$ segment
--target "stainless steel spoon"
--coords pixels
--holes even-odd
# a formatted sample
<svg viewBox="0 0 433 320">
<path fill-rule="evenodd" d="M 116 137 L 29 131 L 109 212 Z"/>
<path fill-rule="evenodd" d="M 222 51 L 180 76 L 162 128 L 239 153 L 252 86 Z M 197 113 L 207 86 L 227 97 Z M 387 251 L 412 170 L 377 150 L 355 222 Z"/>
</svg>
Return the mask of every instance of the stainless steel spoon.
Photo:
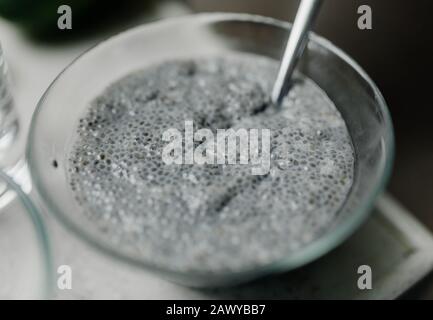
<svg viewBox="0 0 433 320">
<path fill-rule="evenodd" d="M 308 33 L 318 13 L 322 0 L 302 0 L 298 9 L 292 29 L 282 58 L 277 77 L 274 84 L 271 96 L 273 104 L 280 105 L 283 98 L 288 92 L 291 78 L 297 63 L 302 54 L 305 47 L 308 41 Z"/>
</svg>

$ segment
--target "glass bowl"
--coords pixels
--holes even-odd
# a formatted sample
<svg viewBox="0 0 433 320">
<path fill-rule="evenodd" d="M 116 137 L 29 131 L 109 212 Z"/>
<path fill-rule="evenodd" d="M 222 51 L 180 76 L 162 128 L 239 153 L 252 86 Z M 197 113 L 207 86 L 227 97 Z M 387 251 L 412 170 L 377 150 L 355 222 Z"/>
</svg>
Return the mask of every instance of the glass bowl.
<svg viewBox="0 0 433 320">
<path fill-rule="evenodd" d="M 36 208 L 27 196 L 14 181 L 4 173 L 0 171 L 0 200 L 5 202 L 8 206 L 2 207 L 0 218 L 0 299 L 42 299 L 49 298 L 51 291 L 51 258 L 46 230 L 39 214 Z"/>
<path fill-rule="evenodd" d="M 125 248 L 109 242 L 99 230 L 87 220 L 82 208 L 78 204 L 69 188 L 67 177 L 67 153 L 72 143 L 78 122 L 89 102 L 111 83 L 136 70 L 171 59 L 176 59 L 244 52 L 253 53 L 279 59 L 292 25 L 271 18 L 242 14 L 218 14 L 202 14 L 171 19 L 141 26 L 115 36 L 98 45 L 75 60 L 55 79 L 40 101 L 33 118 L 28 140 L 27 157 L 32 179 L 37 193 L 44 205 L 81 238 L 115 258 L 143 267 L 176 282 L 191 286 L 216 286 L 231 285 L 250 280 L 266 274 L 290 270 L 301 266 L 325 254 L 346 239 L 365 220 L 378 194 L 382 191 L 390 173 L 393 154 L 393 133 L 391 119 L 382 95 L 364 71 L 348 56 L 325 39 L 312 34 L 308 46 L 299 66 L 299 70 L 318 84 L 333 100 L 346 122 L 353 141 L 356 155 L 355 182 L 335 222 L 321 237 L 297 251 L 266 266 L 233 273 L 179 273 L 171 266 L 157 266 Z"/>
</svg>

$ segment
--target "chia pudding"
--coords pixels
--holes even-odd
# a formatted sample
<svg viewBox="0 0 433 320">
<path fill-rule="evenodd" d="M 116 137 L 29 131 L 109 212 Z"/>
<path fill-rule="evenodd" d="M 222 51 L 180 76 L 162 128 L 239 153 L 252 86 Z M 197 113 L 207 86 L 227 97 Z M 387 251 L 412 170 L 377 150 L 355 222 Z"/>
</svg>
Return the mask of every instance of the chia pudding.
<svg viewBox="0 0 433 320">
<path fill-rule="evenodd" d="M 287 256 L 318 238 L 333 224 L 353 182 L 355 156 L 350 137 L 344 121 L 334 105 L 322 90 L 309 79 L 299 74 L 295 76 L 290 92 L 279 107 L 271 105 L 269 95 L 278 67 L 278 62 L 264 57 L 243 54 L 223 57 L 205 57 L 188 60 L 168 61 L 133 73 L 112 84 L 90 103 L 87 111 L 80 120 L 73 145 L 68 154 L 68 175 L 71 191 L 89 219 L 111 243 L 124 247 L 157 266 L 165 266 L 178 271 L 213 272 L 238 271 L 260 267 Z M 252 176 L 250 165 L 237 164 L 167 165 L 162 161 L 161 153 L 166 143 L 161 136 L 169 128 L 184 129 L 185 121 L 193 121 L 196 129 L 256 128 L 270 130 L 270 171 L 263 175 Z"/>
</svg>

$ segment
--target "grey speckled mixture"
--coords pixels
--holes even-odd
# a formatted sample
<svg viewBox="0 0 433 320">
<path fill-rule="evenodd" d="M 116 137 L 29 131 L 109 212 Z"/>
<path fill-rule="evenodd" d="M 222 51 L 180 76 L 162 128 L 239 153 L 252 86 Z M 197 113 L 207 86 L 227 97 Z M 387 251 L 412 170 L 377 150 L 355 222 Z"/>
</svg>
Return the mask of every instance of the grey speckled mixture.
<svg viewBox="0 0 433 320">
<path fill-rule="evenodd" d="M 268 103 L 270 90 L 277 68 L 276 61 L 257 56 L 238 55 L 223 57 L 211 57 L 188 61 L 169 61 L 132 74 L 114 83 L 90 104 L 88 111 L 80 121 L 75 142 L 69 154 L 69 177 L 71 189 L 92 223 L 96 224 L 107 240 L 131 251 L 154 264 L 180 271 L 204 271 L 209 272 L 238 271 L 262 266 L 285 256 L 316 239 L 332 224 L 352 185 L 354 165 L 354 152 L 346 126 L 338 111 L 321 89 L 308 79 L 299 77 L 279 111 Z M 268 175 L 252 177 L 250 165 L 167 165 L 162 162 L 161 150 L 168 143 L 162 141 L 162 132 L 169 128 L 177 128 L 183 133 L 185 120 L 193 120 L 195 129 L 207 127 L 213 130 L 225 128 L 271 128 L 271 168 Z"/>
</svg>

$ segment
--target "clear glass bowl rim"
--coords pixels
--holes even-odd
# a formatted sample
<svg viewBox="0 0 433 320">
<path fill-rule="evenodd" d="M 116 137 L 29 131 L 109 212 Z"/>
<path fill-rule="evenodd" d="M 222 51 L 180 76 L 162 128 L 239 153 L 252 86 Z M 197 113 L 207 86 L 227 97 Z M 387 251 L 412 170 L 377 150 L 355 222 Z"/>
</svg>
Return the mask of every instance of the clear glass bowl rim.
<svg viewBox="0 0 433 320">
<path fill-rule="evenodd" d="M 269 25 L 287 30 L 291 29 L 292 24 L 272 18 L 263 16 L 239 13 L 200 13 L 160 20 L 135 27 L 108 38 L 82 53 L 60 72 L 47 89 L 39 101 L 33 115 L 29 132 L 26 153 L 26 157 L 29 167 L 33 185 L 46 206 L 65 226 L 79 237 L 110 256 L 136 266 L 160 273 L 194 277 L 194 275 L 201 277 L 206 276 L 207 272 L 179 272 L 168 267 L 156 266 L 150 262 L 120 251 L 116 247 L 102 241 L 83 230 L 65 214 L 59 211 L 51 201 L 50 196 L 46 193 L 39 177 L 41 173 L 36 170 L 32 149 L 34 145 L 34 133 L 39 113 L 43 107 L 45 99 L 58 79 L 73 65 L 80 62 L 81 58 L 94 49 L 103 46 L 111 40 L 144 30 L 149 31 L 153 28 L 157 29 L 161 25 L 169 26 L 171 24 L 187 23 L 193 19 L 199 20 L 205 24 L 228 22 L 250 22 Z M 369 196 L 364 203 L 331 232 L 326 233 L 301 249 L 280 260 L 259 268 L 240 271 L 239 276 L 253 273 L 256 277 L 276 272 L 287 271 L 297 268 L 319 258 L 336 247 L 349 237 L 362 223 L 368 216 L 371 211 L 378 196 L 384 189 L 392 171 L 394 156 L 394 134 L 391 117 L 384 98 L 375 84 L 367 74 L 350 56 L 327 40 L 311 32 L 308 39 L 345 62 L 362 78 L 372 91 L 382 113 L 388 142 L 384 144 L 386 160 L 381 178 L 378 184 L 369 192 Z M 236 272 L 230 275 L 236 277 Z"/>
</svg>

